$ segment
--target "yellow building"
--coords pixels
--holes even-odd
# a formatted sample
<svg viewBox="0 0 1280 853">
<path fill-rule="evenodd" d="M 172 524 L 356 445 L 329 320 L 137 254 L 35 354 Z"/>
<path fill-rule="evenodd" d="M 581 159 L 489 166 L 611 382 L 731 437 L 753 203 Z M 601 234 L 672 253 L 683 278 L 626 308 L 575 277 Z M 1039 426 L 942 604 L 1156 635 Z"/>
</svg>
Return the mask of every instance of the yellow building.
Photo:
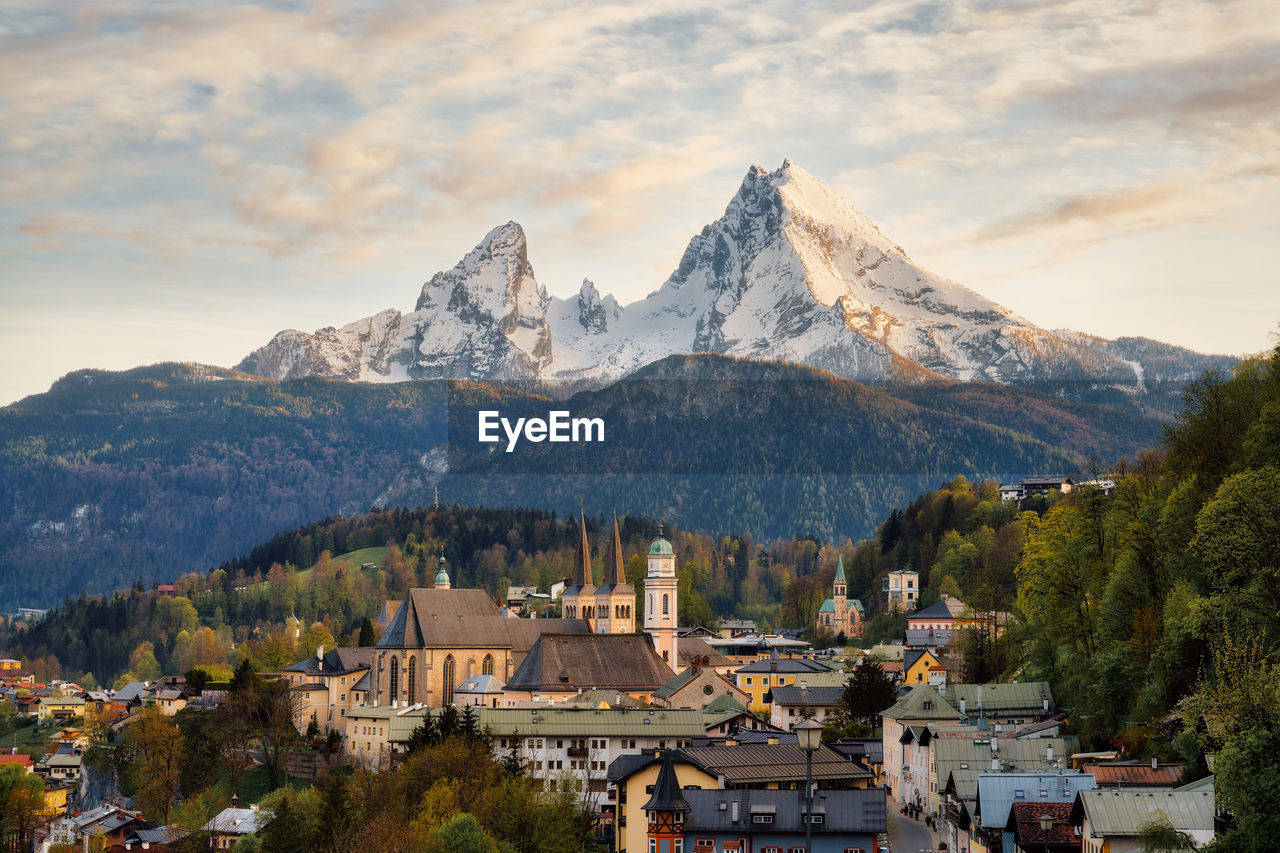
<svg viewBox="0 0 1280 853">
<path fill-rule="evenodd" d="M 767 718 L 771 711 L 771 690 L 775 687 L 797 685 L 811 675 L 829 675 L 833 670 L 824 664 L 805 658 L 784 658 L 776 656 L 751 663 L 737 669 L 735 673 L 735 685 L 750 697 L 749 709 L 753 712 L 762 714 Z"/>
<path fill-rule="evenodd" d="M 680 788 L 727 789 L 803 790 L 807 771 L 818 789 L 870 788 L 873 780 L 872 773 L 860 764 L 848 760 L 829 746 L 822 745 L 813 753 L 811 767 L 807 767 L 805 752 L 796 744 L 731 744 L 682 748 L 670 753 Z M 643 808 L 656 781 L 661 762 L 655 754 L 621 759 L 611 764 L 609 772 L 610 793 L 615 805 L 615 848 L 618 853 L 644 853 L 648 830 Z"/>
<path fill-rule="evenodd" d="M 921 684 L 936 684 L 939 680 L 945 684 L 945 668 L 932 650 L 908 650 L 904 656 L 904 676 L 903 683 L 910 687 Z"/>
</svg>

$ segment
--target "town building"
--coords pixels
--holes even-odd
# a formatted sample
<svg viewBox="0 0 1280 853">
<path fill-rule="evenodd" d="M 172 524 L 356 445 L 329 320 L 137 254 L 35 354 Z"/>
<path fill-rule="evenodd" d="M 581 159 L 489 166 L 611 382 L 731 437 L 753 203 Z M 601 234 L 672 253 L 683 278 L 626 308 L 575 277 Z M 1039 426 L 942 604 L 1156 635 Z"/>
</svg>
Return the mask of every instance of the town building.
<svg viewBox="0 0 1280 853">
<path fill-rule="evenodd" d="M 663 707 L 686 708 L 704 708 L 720 696 L 728 696 L 744 706 L 750 701 L 750 696 L 738 687 L 728 678 L 698 659 L 653 693 L 653 704 Z"/>
<path fill-rule="evenodd" d="M 886 599 L 886 604 L 888 612 L 914 610 L 919 596 L 919 576 L 917 571 L 903 568 L 889 573 L 883 580 L 883 589 Z"/>
<path fill-rule="evenodd" d="M 808 686 L 802 678 L 801 683 L 772 688 L 772 701 L 770 713 L 770 724 L 788 731 L 796 724 L 809 717 L 822 723 L 836 708 L 844 691 L 844 686 Z"/>
<path fill-rule="evenodd" d="M 648 822 L 644 812 L 654 790 L 663 761 L 669 759 L 682 795 L 687 797 L 698 789 L 709 794 L 715 793 L 728 809 L 729 798 L 737 797 L 741 807 L 743 792 L 772 792 L 790 797 L 789 803 L 794 806 L 796 797 L 803 794 L 806 775 L 806 754 L 796 743 L 737 744 L 728 743 L 675 750 L 660 759 L 651 754 L 621 757 L 609 767 L 608 780 L 616 809 L 615 830 L 615 849 L 620 853 L 646 851 Z M 850 761 L 827 745 L 821 745 L 812 755 L 811 777 L 816 788 L 815 801 L 825 792 L 870 790 L 866 806 L 874 813 L 885 808 L 884 791 L 871 789 L 872 773 L 860 764 Z M 684 849 L 690 853 L 695 849 L 696 837 L 686 836 Z M 760 846 L 743 848 L 744 853 L 760 853 Z M 725 850 L 721 843 L 715 850 Z"/>
<path fill-rule="evenodd" d="M 259 811 L 258 806 L 255 804 L 246 809 L 231 807 L 225 809 L 206 823 L 203 828 L 208 837 L 209 848 L 217 850 L 233 850 L 240 839 L 246 835 L 259 833 L 271 821 L 271 814 Z"/>
<path fill-rule="evenodd" d="M 806 658 L 786 658 L 775 655 L 744 665 L 735 671 L 735 684 L 750 696 L 749 709 L 769 716 L 773 688 L 795 684 L 810 674 L 829 675 L 833 670 L 825 664 Z"/>
<path fill-rule="evenodd" d="M 972 815 L 968 811 L 967 802 L 961 801 L 961 828 L 969 832 L 972 853 L 982 850 L 995 851 L 1006 849 L 1005 836 L 1009 831 L 1011 812 L 1016 806 L 1030 809 L 1032 814 L 1054 814 L 1059 827 L 1051 836 L 1073 835 L 1072 827 L 1068 818 L 1077 793 L 1082 790 L 1092 790 L 1095 786 L 1093 778 L 1085 773 L 1059 771 L 1055 773 L 982 773 L 978 775 Z M 1076 851 L 1080 840 L 1075 836 Z"/>
<path fill-rule="evenodd" d="M 1198 847 L 1214 839 L 1214 795 L 1212 791 L 1171 791 L 1096 789 L 1079 792 L 1073 805 L 1070 820 L 1080 831 L 1080 850 L 1084 853 L 1121 853 L 1140 849 L 1137 838 L 1143 826 L 1153 822 L 1165 822 L 1174 829 L 1188 835 Z"/>
<path fill-rule="evenodd" d="M 654 693 L 670 681 L 672 674 L 666 663 L 657 656 L 651 636 L 643 634 L 565 634 L 543 633 L 503 688 L 507 706 L 511 707 L 523 701 L 555 703 L 565 701 L 581 691 L 591 689 L 612 689 L 624 692 L 646 704 L 652 700 Z"/>
<path fill-rule="evenodd" d="M 314 655 L 285 668 L 282 674 L 289 683 L 291 691 L 298 697 L 295 721 L 300 730 L 305 730 L 314 717 L 321 732 L 344 731 L 347 717 L 352 709 L 364 703 L 365 691 L 358 687 L 369 671 L 374 652 L 374 648 L 342 647 L 326 651 L 321 645 Z"/>
</svg>

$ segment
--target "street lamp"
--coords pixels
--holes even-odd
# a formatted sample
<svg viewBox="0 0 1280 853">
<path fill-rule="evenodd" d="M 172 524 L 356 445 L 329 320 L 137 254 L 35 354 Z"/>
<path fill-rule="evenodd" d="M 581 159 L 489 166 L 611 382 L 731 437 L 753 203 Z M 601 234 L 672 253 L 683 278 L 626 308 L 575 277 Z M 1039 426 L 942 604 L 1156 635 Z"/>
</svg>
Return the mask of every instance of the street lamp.
<svg viewBox="0 0 1280 853">
<path fill-rule="evenodd" d="M 1042 814 L 1038 819 L 1040 827 L 1042 831 L 1045 853 L 1048 853 L 1049 847 L 1049 834 L 1054 824 L 1054 818 L 1050 815 L 1046 814 Z"/>
<path fill-rule="evenodd" d="M 797 735 L 800 748 L 806 753 L 806 813 L 804 817 L 806 843 L 805 847 L 806 853 L 810 853 L 811 849 L 812 821 L 812 790 L 811 779 L 812 757 L 814 752 L 820 744 L 823 726 L 811 718 L 807 718 L 802 722 L 794 726 L 793 730 Z"/>
</svg>

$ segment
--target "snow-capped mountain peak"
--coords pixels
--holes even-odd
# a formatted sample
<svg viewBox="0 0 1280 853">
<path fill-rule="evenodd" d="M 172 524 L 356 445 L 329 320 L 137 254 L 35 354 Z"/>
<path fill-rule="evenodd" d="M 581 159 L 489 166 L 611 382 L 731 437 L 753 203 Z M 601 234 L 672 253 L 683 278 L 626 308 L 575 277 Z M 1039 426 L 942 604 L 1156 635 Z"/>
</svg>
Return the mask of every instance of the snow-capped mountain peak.
<svg viewBox="0 0 1280 853">
<path fill-rule="evenodd" d="M 439 272 L 424 284 L 412 314 L 386 311 L 339 329 L 325 328 L 312 335 L 287 330 L 240 363 L 240 369 L 278 378 L 317 374 L 350 379 L 393 381 L 410 377 L 612 379 L 674 354 L 705 352 L 801 362 L 854 379 L 943 377 L 1017 382 L 1134 376 L 1133 361 L 1038 327 L 978 293 L 920 267 L 859 210 L 788 159 L 774 172 L 752 165 L 720 217 L 691 239 L 674 271 L 661 288 L 624 307 L 586 278 L 572 298 L 550 297 L 534 276 L 523 229 L 513 221 L 492 230 L 450 270 Z"/>
</svg>

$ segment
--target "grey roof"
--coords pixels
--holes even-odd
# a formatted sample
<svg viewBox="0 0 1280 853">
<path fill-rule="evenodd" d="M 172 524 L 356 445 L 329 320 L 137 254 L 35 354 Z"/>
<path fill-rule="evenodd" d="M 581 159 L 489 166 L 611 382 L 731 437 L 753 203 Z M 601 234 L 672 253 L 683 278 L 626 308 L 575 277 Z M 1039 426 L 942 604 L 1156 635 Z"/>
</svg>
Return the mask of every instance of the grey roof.
<svg viewBox="0 0 1280 853">
<path fill-rule="evenodd" d="M 113 697 L 114 701 L 123 702 L 131 702 L 140 698 L 143 691 L 148 686 L 146 682 L 140 681 L 133 681 L 116 691 Z"/>
<path fill-rule="evenodd" d="M 1018 714 L 1036 715 L 1045 713 L 1044 703 L 1047 699 L 1049 711 L 1053 711 L 1055 706 L 1049 682 L 1017 682 L 1015 683 L 957 684 L 946 685 L 945 697 L 955 708 L 959 709 L 961 701 L 965 701 L 965 713 L 969 717 Z"/>
<path fill-rule="evenodd" d="M 370 671 L 366 671 L 356 683 L 350 688 L 354 691 L 366 691 L 370 690 Z"/>
<path fill-rule="evenodd" d="M 837 740 L 832 746 L 835 750 L 852 759 L 864 758 L 873 765 L 883 765 L 883 741 L 879 738 L 849 738 Z"/>
<path fill-rule="evenodd" d="M 965 717 L 941 696 L 933 686 L 925 684 L 916 686 L 889 708 L 882 712 L 882 717 L 895 720 L 942 720 L 963 721 Z"/>
<path fill-rule="evenodd" d="M 923 646 L 936 647 L 944 646 L 950 643 L 954 631 L 950 628 L 907 628 L 906 633 L 906 645 L 910 647 L 919 647 Z"/>
<path fill-rule="evenodd" d="M 1141 825 L 1163 816 L 1174 829 L 1182 831 L 1197 830 L 1212 830 L 1214 826 L 1214 794 L 1210 791 L 1137 791 L 1100 789 L 1079 792 L 1072 813 L 1072 822 L 1080 822 L 1083 816 L 1088 818 L 1092 834 L 1100 836 L 1135 836 Z"/>
<path fill-rule="evenodd" d="M 1002 772 L 1041 773 L 1058 772 L 1055 762 L 1067 760 L 1076 741 L 1075 737 L 1050 737 L 1031 739 L 1002 738 L 978 739 L 951 737 L 935 737 L 931 743 L 931 760 L 936 768 L 939 785 L 953 789 L 959 799 L 973 801 L 976 796 L 978 775 Z M 998 769 L 992 769 L 993 743 L 997 747 L 993 755 L 1001 764 Z"/>
<path fill-rule="evenodd" d="M 778 781 L 804 781 L 806 774 L 806 754 L 797 744 L 742 744 L 735 746 L 709 746 L 684 748 L 678 751 L 677 757 L 687 760 L 714 775 L 724 775 L 727 784 L 745 785 Z M 860 780 L 870 778 L 872 774 L 859 764 L 850 761 L 824 743 L 813 753 L 812 776 L 813 780 Z"/>
<path fill-rule="evenodd" d="M 806 658 L 793 658 L 772 657 L 756 661 L 739 668 L 735 672 L 749 674 L 763 673 L 767 674 L 776 672 L 786 674 L 819 673 L 828 673 L 832 671 L 831 667 L 823 663 Z"/>
<path fill-rule="evenodd" d="M 133 830 L 132 834 L 138 841 L 150 844 L 171 844 L 180 840 L 191 833 L 176 826 L 161 826 L 159 827 Z"/>
<path fill-rule="evenodd" d="M 545 634 L 540 637 L 506 685 L 506 691 L 560 691 L 595 688 L 610 688 L 629 691 L 655 691 L 671 679 L 672 672 L 656 653 L 647 634 Z"/>
<path fill-rule="evenodd" d="M 707 643 L 704 639 L 697 637 L 680 637 L 678 644 L 678 654 L 680 666 L 689 666 L 695 657 L 707 658 L 705 666 L 713 667 L 737 665 L 735 661 Z"/>
<path fill-rule="evenodd" d="M 1071 803 L 1080 790 L 1094 790 L 1097 782 L 1091 774 L 1072 772 L 1055 774 L 1017 773 L 982 773 L 978 775 L 974 813 L 977 823 L 986 828 L 1001 831 L 1008 821 L 1009 813 L 1016 802 Z"/>
<path fill-rule="evenodd" d="M 476 646 L 478 638 L 483 638 L 483 645 L 492 648 L 510 648 L 517 658 L 526 654 L 542 634 L 547 632 L 588 634 L 591 629 L 584 619 L 521 619 L 503 616 L 501 611 L 483 590 L 416 588 L 410 591 L 376 644 L 376 648 L 470 648 Z"/>
<path fill-rule="evenodd" d="M 533 738 L 544 736 L 571 738 L 586 736 L 598 738 L 657 738 L 690 739 L 705 733 L 701 712 L 687 708 L 609 708 L 567 707 L 557 705 L 538 708 L 475 708 L 476 721 L 481 730 L 487 730 L 495 736 L 518 734 Z M 390 708 L 374 708 L 393 724 L 388 727 L 388 739 L 393 741 L 406 739 L 428 713 L 425 709 L 398 713 Z M 368 707 L 360 712 L 361 717 L 372 716 Z"/>
<path fill-rule="evenodd" d="M 737 832 L 750 833 L 758 838 L 768 833 L 796 833 L 805 831 L 800 818 L 805 807 L 804 790 L 763 790 L 759 789 L 709 790 L 688 789 L 682 792 L 692 809 L 685 819 L 685 832 Z M 824 815 L 823 824 L 812 825 L 815 837 L 827 833 L 882 833 L 887 831 L 887 812 L 886 793 L 882 788 L 841 790 L 818 790 L 814 797 L 812 813 Z M 773 814 L 773 822 L 768 825 L 752 824 L 752 811 Z M 731 807 L 721 808 L 720 803 L 738 802 L 736 824 L 732 819 L 735 812 Z"/>
<path fill-rule="evenodd" d="M 844 687 L 802 687 L 794 685 L 785 686 L 772 688 L 773 704 L 791 706 L 829 707 L 833 706 L 838 702 L 844 691 Z"/>
<path fill-rule="evenodd" d="M 924 608 L 909 615 L 908 619 L 926 619 L 930 618 L 947 619 L 952 619 L 961 614 L 967 609 L 967 605 L 957 599 L 945 595 L 937 601 Z"/>
<path fill-rule="evenodd" d="M 503 682 L 494 675 L 477 673 L 469 676 L 455 689 L 454 693 L 475 694 L 482 694 L 501 693 L 503 689 Z"/>
<path fill-rule="evenodd" d="M 271 820 L 271 814 L 254 808 L 226 808 L 204 825 L 203 830 L 211 832 L 226 835 L 234 834 L 241 835 L 259 831 Z"/>
<path fill-rule="evenodd" d="M 313 655 L 286 668 L 284 672 L 301 672 L 311 676 L 341 675 L 370 668 L 374 651 L 372 647 L 341 647 L 329 650 L 320 660 Z"/>
</svg>

